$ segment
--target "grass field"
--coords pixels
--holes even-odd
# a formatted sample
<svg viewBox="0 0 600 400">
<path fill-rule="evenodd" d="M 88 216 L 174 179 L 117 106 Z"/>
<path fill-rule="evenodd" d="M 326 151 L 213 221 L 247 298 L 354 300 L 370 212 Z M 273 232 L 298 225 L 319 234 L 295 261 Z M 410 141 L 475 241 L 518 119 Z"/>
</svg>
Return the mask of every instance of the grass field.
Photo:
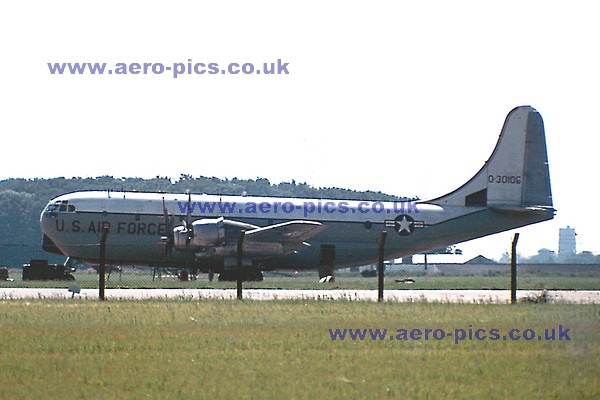
<svg viewBox="0 0 600 400">
<path fill-rule="evenodd" d="M 510 289 L 510 276 L 506 275 L 494 276 L 446 276 L 436 274 L 431 275 L 413 276 L 416 282 L 409 284 L 395 282 L 405 276 L 385 276 L 385 289 Z M 328 284 L 319 284 L 316 272 L 302 273 L 296 276 L 286 276 L 266 273 L 264 281 L 260 282 L 244 282 L 244 288 L 325 289 L 377 289 L 377 277 L 366 278 L 340 274 L 336 276 L 336 281 Z M 236 288 L 236 282 L 221 282 L 215 281 L 209 282 L 206 274 L 200 274 L 197 280 L 180 281 L 175 277 L 169 276 L 153 279 L 150 269 L 141 269 L 132 274 L 129 270 L 121 275 L 117 272 L 111 274 L 107 281 L 107 288 Z M 518 277 L 518 288 L 536 290 L 542 289 L 561 290 L 600 290 L 600 274 L 581 275 L 550 275 L 546 276 L 523 274 Z M 76 282 L 62 281 L 22 281 L 18 273 L 14 272 L 10 275 L 16 280 L 9 282 L 0 282 L 0 287 L 68 287 L 75 284 L 83 288 L 98 288 L 98 274 L 76 273 Z"/>
<path fill-rule="evenodd" d="M 379 398 L 565 398 L 600 398 L 600 306 L 563 304 L 475 305 L 464 304 L 339 302 L 163 301 L 102 302 L 79 300 L 46 300 L 0 302 L 0 329 L 3 345 L 0 361 L 0 399 L 128 398 L 326 399 Z M 552 341 L 464 340 L 455 345 L 452 337 L 441 340 L 387 340 L 343 340 L 332 340 L 328 329 L 358 328 L 387 329 L 395 335 L 398 328 L 443 329 L 499 329 L 504 335 L 512 328 L 542 330 L 560 325 L 570 329 L 569 340 Z"/>
</svg>

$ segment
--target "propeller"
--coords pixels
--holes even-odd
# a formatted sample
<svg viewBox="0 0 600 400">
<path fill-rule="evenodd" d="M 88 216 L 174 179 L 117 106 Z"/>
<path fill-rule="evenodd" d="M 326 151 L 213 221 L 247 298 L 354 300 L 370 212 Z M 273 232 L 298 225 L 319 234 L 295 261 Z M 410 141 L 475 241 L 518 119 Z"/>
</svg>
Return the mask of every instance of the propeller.
<svg viewBox="0 0 600 400">
<path fill-rule="evenodd" d="M 191 198 L 191 194 L 188 190 L 188 203 L 186 219 L 183 222 L 184 227 L 186 234 L 185 254 L 186 252 L 186 270 L 189 266 L 189 246 L 193 238 L 193 225 L 191 219 L 191 209 L 192 205 Z"/>
<path fill-rule="evenodd" d="M 189 246 L 189 245 L 192 240 L 194 235 L 193 230 L 193 225 L 191 219 L 191 212 L 192 208 L 191 193 L 188 192 L 188 203 L 186 219 L 184 222 L 184 226 L 186 230 L 187 234 L 186 247 Z"/>
<path fill-rule="evenodd" d="M 174 216 L 168 214 L 168 210 L 166 204 L 164 196 L 162 199 L 164 220 L 166 232 L 166 235 L 161 237 L 161 239 L 164 243 L 163 257 L 167 256 L 171 254 L 174 243 L 174 234 L 173 230 Z"/>
</svg>

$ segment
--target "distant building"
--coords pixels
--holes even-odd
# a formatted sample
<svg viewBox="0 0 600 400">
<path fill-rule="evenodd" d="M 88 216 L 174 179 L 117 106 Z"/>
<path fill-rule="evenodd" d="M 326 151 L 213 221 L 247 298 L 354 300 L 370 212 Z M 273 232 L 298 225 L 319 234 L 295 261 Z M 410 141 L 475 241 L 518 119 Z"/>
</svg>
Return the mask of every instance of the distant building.
<svg viewBox="0 0 600 400">
<path fill-rule="evenodd" d="M 559 237 L 558 256 L 567 256 L 576 254 L 576 236 L 575 229 L 571 228 L 568 226 L 565 228 L 559 228 Z"/>
<path fill-rule="evenodd" d="M 463 263 L 464 264 L 471 264 L 484 265 L 488 265 L 499 264 L 495 261 L 487 258 L 482 255 L 479 255 Z"/>
</svg>

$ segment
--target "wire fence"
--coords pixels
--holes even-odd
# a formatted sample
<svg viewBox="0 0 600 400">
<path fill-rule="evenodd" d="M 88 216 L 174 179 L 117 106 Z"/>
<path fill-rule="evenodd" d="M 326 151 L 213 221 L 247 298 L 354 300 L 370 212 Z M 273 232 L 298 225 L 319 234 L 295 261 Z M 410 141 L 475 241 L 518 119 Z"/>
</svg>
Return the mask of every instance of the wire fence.
<svg viewBox="0 0 600 400">
<path fill-rule="evenodd" d="M 83 288 L 99 288 L 99 276 L 97 266 L 85 264 L 74 264 L 68 267 L 63 266 L 66 258 L 44 253 L 40 245 L 0 245 L 0 287 L 46 287 L 67 288 L 73 285 Z M 510 289 L 510 264 L 455 264 L 437 263 L 405 264 L 385 263 L 384 284 L 386 289 Z M 236 281 L 224 281 L 219 279 L 219 274 L 198 273 L 184 268 L 171 267 L 167 268 L 145 267 L 124 265 L 120 266 L 108 265 L 106 276 L 106 288 L 236 288 Z M 293 289 L 353 289 L 378 290 L 377 270 L 374 265 L 334 270 L 333 279 L 327 281 L 321 280 L 317 271 L 264 271 L 254 281 L 244 282 L 244 288 Z M 600 290 L 600 264 L 518 264 L 518 289 L 579 290 Z M 39 259 L 48 260 L 48 265 L 38 265 L 33 268 L 26 266 Z"/>
</svg>

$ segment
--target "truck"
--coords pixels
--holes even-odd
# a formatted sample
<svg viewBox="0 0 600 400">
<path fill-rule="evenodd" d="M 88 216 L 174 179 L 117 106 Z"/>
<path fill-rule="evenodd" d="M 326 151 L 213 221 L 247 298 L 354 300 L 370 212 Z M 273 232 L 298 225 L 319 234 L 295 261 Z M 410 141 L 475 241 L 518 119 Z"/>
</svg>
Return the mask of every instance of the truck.
<svg viewBox="0 0 600 400">
<path fill-rule="evenodd" d="M 47 259 L 32 259 L 29 264 L 23 264 L 23 269 L 22 280 L 55 280 L 74 281 L 75 279 L 73 273 L 76 269 L 72 267 L 68 267 L 62 264 L 49 264 Z"/>
<path fill-rule="evenodd" d="M 11 279 L 9 277 L 9 271 L 8 267 L 4 265 L 0 265 L 0 281 L 11 281 Z"/>
</svg>

